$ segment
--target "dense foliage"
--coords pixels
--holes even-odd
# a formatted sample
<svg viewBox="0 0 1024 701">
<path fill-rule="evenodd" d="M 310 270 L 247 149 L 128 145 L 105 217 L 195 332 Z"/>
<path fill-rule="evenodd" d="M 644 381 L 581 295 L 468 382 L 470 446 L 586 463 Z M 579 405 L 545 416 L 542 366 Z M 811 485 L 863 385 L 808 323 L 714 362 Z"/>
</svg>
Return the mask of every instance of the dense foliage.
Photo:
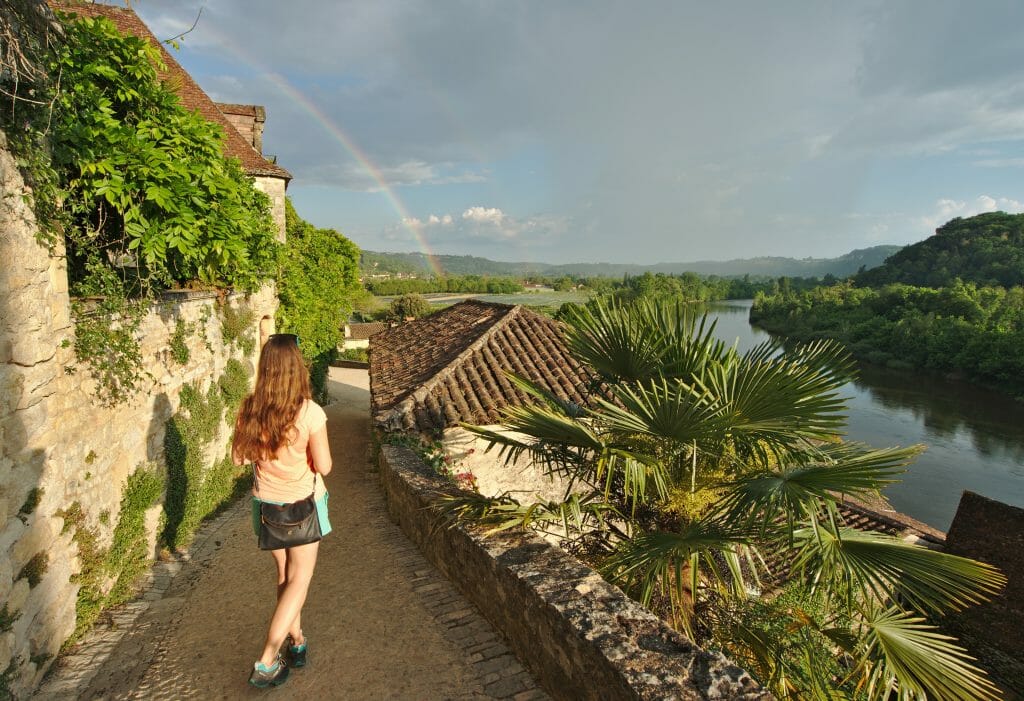
<svg viewBox="0 0 1024 701">
<path fill-rule="evenodd" d="M 418 319 L 429 315 L 433 310 L 429 302 L 424 298 L 417 294 L 406 294 L 394 299 L 389 305 L 386 318 L 397 321 L 402 321 L 412 319 Z"/>
<path fill-rule="evenodd" d="M 955 218 L 936 230 L 934 235 L 916 244 L 906 247 L 888 259 L 884 265 L 856 275 L 856 284 L 860 286 L 877 286 L 894 283 L 931 287 L 952 286 L 957 279 L 982 285 L 1010 287 L 1024 285 L 1024 214 L 1007 214 L 1003 212 L 991 212 L 967 218 Z"/>
<path fill-rule="evenodd" d="M 137 329 L 149 297 L 163 288 L 192 286 L 251 290 L 274 273 L 277 246 L 266 196 L 255 189 L 236 161 L 224 157 L 221 128 L 182 106 L 173 85 L 161 80 L 161 51 L 144 39 L 121 35 L 113 23 L 105 18 L 52 17 L 43 3 L 16 2 L 11 6 L 12 27 L 35 29 L 23 43 L 31 58 L 32 71 L 0 70 L 3 90 L 12 100 L 0 113 L 0 123 L 28 185 L 43 240 L 65 251 L 76 332 L 74 343 L 77 360 L 91 368 L 99 400 L 112 405 L 129 397 L 143 381 Z"/>
<path fill-rule="evenodd" d="M 335 230 L 318 228 L 300 218 L 289 200 L 286 204 L 286 221 L 287 241 L 281 252 L 278 280 L 278 293 L 280 304 L 277 315 L 278 331 L 296 334 L 300 339 L 300 348 L 311 369 L 314 392 L 319 400 L 324 400 L 327 368 L 343 338 L 343 326 L 352 308 L 354 299 L 361 289 L 358 274 L 359 249 L 351 241 Z"/>
<path fill-rule="evenodd" d="M 740 278 L 726 278 L 714 276 L 701 277 L 693 273 L 674 275 L 647 273 L 637 276 L 625 276 L 622 281 L 613 282 L 607 290 L 618 299 L 626 301 L 644 297 L 653 298 L 659 297 L 676 298 L 686 302 L 707 302 L 726 299 L 751 299 L 759 292 L 811 289 L 822 282 L 816 278 L 797 278 L 781 277 L 777 279 L 744 277 Z M 835 280 L 829 276 L 825 279 Z"/>
<path fill-rule="evenodd" d="M 759 296 L 752 307 L 750 321 L 768 330 L 795 339 L 835 338 L 845 343 L 854 355 L 873 363 L 903 368 L 919 368 L 948 373 L 958 373 L 980 382 L 997 385 L 1005 391 L 1024 397 L 1024 288 L 981 287 L 957 280 L 951 286 L 938 289 L 897 284 L 886 285 L 879 288 L 859 288 L 846 284 L 818 288 L 807 292 Z"/>
<path fill-rule="evenodd" d="M 387 296 L 409 294 L 444 293 L 466 293 L 511 294 L 523 291 L 523 284 L 518 279 L 473 275 L 457 276 L 414 278 L 392 278 L 367 280 L 365 288 L 374 294 Z"/>
<path fill-rule="evenodd" d="M 891 699 L 996 699 L 997 691 L 954 640 L 940 634 L 933 621 L 990 598 L 1006 580 L 990 566 L 907 543 L 895 537 L 846 527 L 839 511 L 840 495 L 875 498 L 920 448 L 877 450 L 836 440 L 845 423 L 844 402 L 837 392 L 850 378 L 852 364 L 833 341 L 782 348 L 771 340 L 743 354 L 716 339 L 713 327 L 682 303 L 646 298 L 632 305 L 600 302 L 569 315 L 566 342 L 574 357 L 597 373 L 593 401 L 584 407 L 561 400 L 526 379 L 512 378 L 536 403 L 506 409 L 503 428 L 472 427 L 512 464 L 522 456 L 567 481 L 562 502 L 521 503 L 513 496 L 452 495 L 442 503 L 446 514 L 488 525 L 494 530 L 530 526 L 556 534 L 597 562 L 603 574 L 646 604 L 666 601 L 678 624 L 699 643 L 719 646 L 738 660 L 779 698 L 880 701 Z"/>
<path fill-rule="evenodd" d="M 158 50 L 143 39 L 121 35 L 110 20 L 83 18 L 66 23 L 66 39 L 57 50 L 49 72 L 60 77 L 54 88 L 52 111 L 35 114 L 27 136 L 47 140 L 56 188 L 35 191 L 36 199 L 61 200 L 71 285 L 88 278 L 88 264 L 98 262 L 115 268 L 133 292 L 195 283 L 249 289 L 273 272 L 276 239 L 266 197 L 255 189 L 236 161 L 223 157 L 221 129 L 198 114 L 183 108 L 177 95 L 160 80 L 158 73 L 163 67 Z"/>
</svg>

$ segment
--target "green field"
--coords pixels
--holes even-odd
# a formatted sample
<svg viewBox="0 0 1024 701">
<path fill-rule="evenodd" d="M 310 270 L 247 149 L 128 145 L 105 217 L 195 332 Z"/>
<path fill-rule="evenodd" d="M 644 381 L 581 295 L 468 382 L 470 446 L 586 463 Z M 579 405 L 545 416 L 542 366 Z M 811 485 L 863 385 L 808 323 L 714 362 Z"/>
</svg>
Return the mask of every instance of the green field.
<svg viewBox="0 0 1024 701">
<path fill-rule="evenodd" d="M 433 306 L 447 306 L 470 298 L 488 302 L 507 304 L 519 304 L 532 307 L 557 307 L 566 302 L 585 303 L 591 296 L 591 292 L 579 291 L 541 291 L 537 290 L 513 294 L 438 294 L 424 295 Z"/>
</svg>

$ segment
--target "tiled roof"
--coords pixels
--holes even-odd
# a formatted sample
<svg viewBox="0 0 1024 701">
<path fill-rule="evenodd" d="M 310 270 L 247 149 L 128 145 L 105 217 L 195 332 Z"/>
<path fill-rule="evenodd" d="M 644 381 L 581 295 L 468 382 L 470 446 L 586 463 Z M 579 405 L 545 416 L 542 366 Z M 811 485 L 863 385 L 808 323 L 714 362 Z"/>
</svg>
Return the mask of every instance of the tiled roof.
<svg viewBox="0 0 1024 701">
<path fill-rule="evenodd" d="M 908 540 L 915 539 L 926 544 L 939 545 L 944 544 L 946 537 L 945 533 L 890 508 L 885 504 L 865 504 L 847 498 L 839 507 L 840 514 L 847 526 L 858 530 L 878 532 Z"/>
<path fill-rule="evenodd" d="M 160 73 L 160 78 L 175 86 L 184 107 L 190 110 L 198 110 L 204 118 L 221 126 L 224 133 L 224 151 L 226 156 L 237 158 L 245 172 L 251 176 L 267 176 L 292 179 L 288 171 L 267 160 L 250 145 L 221 112 L 212 100 L 186 71 L 178 64 L 162 42 L 157 39 L 143 22 L 131 9 L 106 5 L 51 1 L 50 5 L 56 10 L 92 18 L 101 16 L 111 20 L 122 34 L 135 36 L 148 41 L 159 50 L 166 69 Z"/>
<path fill-rule="evenodd" d="M 383 322 L 370 322 L 366 323 L 351 323 L 346 325 L 348 329 L 348 334 L 347 338 L 355 340 L 361 340 L 368 339 L 373 335 L 382 331 L 388 328 L 387 324 Z"/>
<path fill-rule="evenodd" d="M 592 376 L 566 351 L 559 323 L 524 307 L 467 300 L 422 319 L 386 330 L 371 338 L 370 367 L 371 406 L 376 425 L 391 430 L 435 431 L 459 423 L 499 424 L 501 408 L 532 403 L 533 399 L 514 386 L 504 374 L 506 370 L 536 382 L 561 399 L 583 405 L 585 388 Z"/>
</svg>

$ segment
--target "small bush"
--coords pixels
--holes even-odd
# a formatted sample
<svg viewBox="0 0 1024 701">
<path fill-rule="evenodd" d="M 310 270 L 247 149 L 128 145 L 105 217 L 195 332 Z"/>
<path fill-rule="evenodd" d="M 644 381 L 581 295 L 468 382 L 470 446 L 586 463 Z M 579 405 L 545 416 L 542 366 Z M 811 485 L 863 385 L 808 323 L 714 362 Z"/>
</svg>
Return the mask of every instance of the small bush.
<svg viewBox="0 0 1024 701">
<path fill-rule="evenodd" d="M 226 303 L 221 310 L 221 328 L 223 341 L 226 346 L 237 346 L 247 357 L 255 351 L 255 336 L 254 331 L 255 313 L 249 305 L 242 303 L 236 307 Z"/>
<path fill-rule="evenodd" d="M 171 357 L 180 365 L 186 365 L 190 359 L 190 350 L 187 344 L 187 336 L 193 332 L 193 325 L 187 324 L 181 317 L 176 320 L 175 330 L 170 340 Z"/>
<path fill-rule="evenodd" d="M 342 359 L 363 362 L 368 362 L 369 358 L 369 353 L 368 348 L 350 348 L 340 351 L 339 356 Z"/>
<path fill-rule="evenodd" d="M 39 552 L 28 561 L 21 570 L 15 579 L 27 578 L 30 588 L 33 588 L 40 583 L 48 570 L 48 553 L 44 552 Z"/>
<path fill-rule="evenodd" d="M 36 510 L 41 500 L 45 489 L 36 487 L 30 490 L 24 502 L 19 510 L 18 515 L 23 521 Z"/>
</svg>

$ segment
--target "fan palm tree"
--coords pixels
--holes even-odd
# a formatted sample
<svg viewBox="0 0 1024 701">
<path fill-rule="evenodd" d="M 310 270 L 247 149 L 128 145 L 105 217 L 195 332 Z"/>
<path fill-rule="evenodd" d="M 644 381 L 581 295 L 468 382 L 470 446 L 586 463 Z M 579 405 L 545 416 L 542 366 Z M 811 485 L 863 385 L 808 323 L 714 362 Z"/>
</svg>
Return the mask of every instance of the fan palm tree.
<svg viewBox="0 0 1024 701">
<path fill-rule="evenodd" d="M 839 441 L 845 403 L 838 391 L 853 374 L 849 357 L 836 343 L 823 341 L 784 349 L 771 340 L 743 354 L 715 339 L 713 326 L 682 303 L 645 299 L 629 305 L 600 301 L 568 313 L 566 341 L 572 353 L 594 371 L 591 402 L 586 408 L 568 404 L 521 377 L 513 380 L 538 401 L 533 405 L 507 409 L 502 430 L 468 426 L 509 462 L 527 456 L 567 482 L 562 502 L 522 504 L 507 495 L 451 497 L 443 508 L 453 517 L 489 524 L 494 531 L 518 526 L 560 530 L 564 537 L 597 543 L 601 572 L 645 603 L 668 601 L 674 620 L 700 642 L 714 632 L 698 626 L 697 611 L 731 634 L 722 647 L 742 658 L 779 697 L 818 698 L 997 699 L 995 688 L 954 640 L 940 633 L 933 622 L 942 615 L 986 600 L 999 590 L 1005 579 L 991 566 L 906 543 L 890 536 L 847 529 L 838 510 L 843 496 L 866 497 L 893 482 L 920 447 L 876 449 Z M 798 609 L 779 611 L 809 644 L 798 646 L 796 674 L 777 637 L 764 635 L 727 612 L 776 591 L 781 580 L 799 584 L 822 614 L 815 618 Z M 842 675 L 816 676 L 821 647 L 841 662 Z"/>
</svg>

